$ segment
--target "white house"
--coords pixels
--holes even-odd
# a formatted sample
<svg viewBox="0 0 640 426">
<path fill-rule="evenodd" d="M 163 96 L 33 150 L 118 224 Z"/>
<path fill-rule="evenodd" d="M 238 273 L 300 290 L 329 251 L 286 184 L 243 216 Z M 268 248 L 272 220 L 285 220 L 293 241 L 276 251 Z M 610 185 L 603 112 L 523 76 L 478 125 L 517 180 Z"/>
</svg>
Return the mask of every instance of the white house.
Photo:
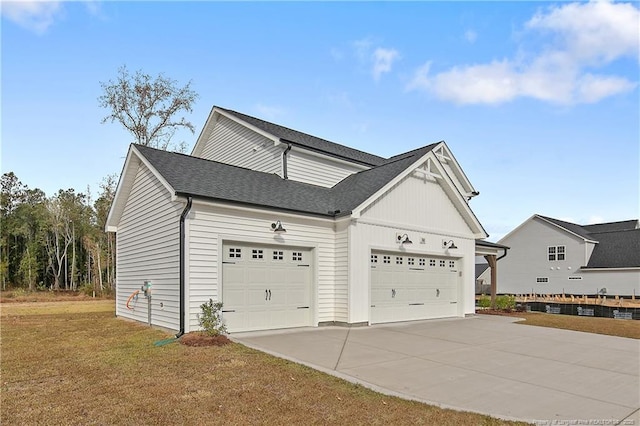
<svg viewBox="0 0 640 426">
<path fill-rule="evenodd" d="M 184 332 L 197 330 L 200 305 L 211 298 L 224 302 L 223 315 L 230 332 L 328 324 L 367 324 L 444 317 L 459 317 L 474 313 L 475 241 L 488 236 L 467 203 L 477 193 L 446 144 L 442 141 L 386 159 L 226 109 L 214 106 L 190 156 L 134 145 L 130 147 L 107 222 L 107 230 L 117 234 L 116 315 Z M 146 281 L 151 285 L 151 301 L 137 292 Z"/>
<path fill-rule="evenodd" d="M 640 295 L 640 228 L 637 219 L 619 222 L 587 225 L 579 225 L 535 214 L 500 240 L 501 244 L 507 245 L 511 248 L 507 257 L 501 261 L 498 271 L 498 292 L 510 294 L 562 294 L 587 295 L 600 294 L 625 296 Z M 485 271 L 479 279 L 488 276 Z"/>
</svg>

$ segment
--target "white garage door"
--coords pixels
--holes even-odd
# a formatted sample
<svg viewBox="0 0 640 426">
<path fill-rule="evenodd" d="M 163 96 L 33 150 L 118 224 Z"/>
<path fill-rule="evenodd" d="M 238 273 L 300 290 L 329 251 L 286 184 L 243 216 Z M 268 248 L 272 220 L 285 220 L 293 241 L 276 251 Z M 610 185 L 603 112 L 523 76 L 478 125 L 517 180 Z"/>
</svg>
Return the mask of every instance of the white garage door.
<svg viewBox="0 0 640 426">
<path fill-rule="evenodd" d="M 229 332 L 235 332 L 305 326 L 312 325 L 312 258 L 310 249 L 290 247 L 259 245 L 242 243 L 225 243 L 223 250 L 222 290 L 223 316 Z"/>
<path fill-rule="evenodd" d="M 433 257 L 399 253 L 371 251 L 371 323 L 378 323 L 448 317 L 457 316 L 458 310 L 459 260 L 443 257 Z"/>
</svg>

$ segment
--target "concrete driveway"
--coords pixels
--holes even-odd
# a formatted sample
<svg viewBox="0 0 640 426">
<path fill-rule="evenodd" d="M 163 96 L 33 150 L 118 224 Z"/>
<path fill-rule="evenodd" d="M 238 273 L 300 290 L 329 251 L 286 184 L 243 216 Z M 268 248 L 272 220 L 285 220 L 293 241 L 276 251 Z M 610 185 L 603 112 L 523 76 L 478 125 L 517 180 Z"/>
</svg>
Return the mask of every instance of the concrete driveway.
<svg viewBox="0 0 640 426">
<path fill-rule="evenodd" d="M 539 424 L 623 424 L 640 426 L 640 344 L 638 340 L 515 324 L 512 317 L 476 316 L 471 318 L 422 321 L 352 328 L 338 327 L 325 327 L 233 334 L 232 339 L 247 346 L 294 361 L 385 393 L 457 410 L 478 412 L 505 419 L 522 420 Z"/>
</svg>

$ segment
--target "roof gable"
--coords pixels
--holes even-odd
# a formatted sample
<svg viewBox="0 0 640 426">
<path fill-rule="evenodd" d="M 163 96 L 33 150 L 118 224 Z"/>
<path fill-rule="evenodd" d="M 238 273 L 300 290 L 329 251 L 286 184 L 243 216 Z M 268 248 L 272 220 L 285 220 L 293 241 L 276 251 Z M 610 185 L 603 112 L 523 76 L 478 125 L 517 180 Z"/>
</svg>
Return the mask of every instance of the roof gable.
<svg viewBox="0 0 640 426">
<path fill-rule="evenodd" d="M 584 268 L 588 269 L 617 268 L 640 268 L 640 230 L 637 219 L 608 223 L 585 225 L 581 225 L 535 214 L 500 240 L 505 241 L 525 224 L 537 218 L 556 227 L 565 232 L 569 233 L 595 245 L 587 264 Z"/>
<path fill-rule="evenodd" d="M 307 150 L 343 160 L 367 166 L 374 166 L 382 164 L 386 161 L 384 158 L 342 145 L 251 116 L 225 108 L 214 106 L 192 152 L 193 156 L 199 156 L 205 144 L 217 121 L 217 116 L 223 115 L 238 122 L 272 140 L 276 143 L 288 143 Z"/>
</svg>

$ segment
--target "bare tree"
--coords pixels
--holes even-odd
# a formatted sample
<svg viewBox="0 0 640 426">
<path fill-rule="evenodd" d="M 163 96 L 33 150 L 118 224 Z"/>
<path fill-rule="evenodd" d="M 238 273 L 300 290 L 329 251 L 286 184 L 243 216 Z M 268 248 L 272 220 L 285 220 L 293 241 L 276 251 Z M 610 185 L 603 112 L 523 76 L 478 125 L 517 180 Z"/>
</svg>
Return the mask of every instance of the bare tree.
<svg viewBox="0 0 640 426">
<path fill-rule="evenodd" d="M 125 65 L 118 69 L 118 75 L 115 81 L 101 82 L 103 93 L 98 99 L 100 106 L 110 110 L 110 114 L 103 118 L 102 123 L 118 121 L 134 136 L 136 143 L 166 150 L 170 147 L 170 141 L 177 128 L 188 128 L 193 134 L 195 129 L 194 125 L 183 117 L 176 117 L 181 111 L 192 112 L 192 106 L 198 96 L 191 88 L 191 80 L 183 87 L 178 87 L 177 82 L 159 74 L 154 80 L 150 75 L 138 70 L 131 76 Z M 184 142 L 175 148 L 180 151 L 184 150 Z"/>
</svg>

